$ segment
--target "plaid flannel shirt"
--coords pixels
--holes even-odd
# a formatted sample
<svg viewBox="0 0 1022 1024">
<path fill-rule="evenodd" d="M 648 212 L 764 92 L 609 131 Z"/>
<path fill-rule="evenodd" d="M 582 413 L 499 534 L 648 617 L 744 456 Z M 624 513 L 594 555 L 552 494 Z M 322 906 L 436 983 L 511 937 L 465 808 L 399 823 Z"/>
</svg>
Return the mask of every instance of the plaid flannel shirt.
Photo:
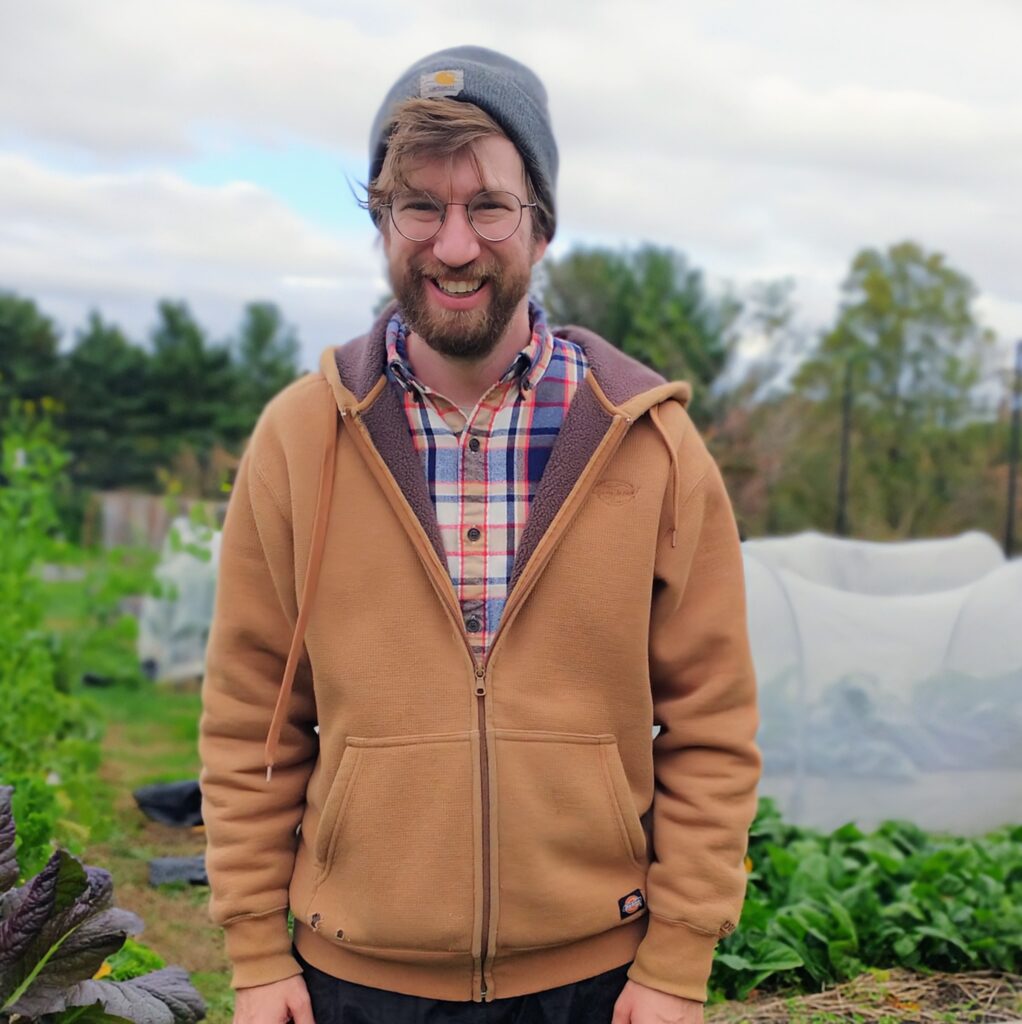
<svg viewBox="0 0 1022 1024">
<path fill-rule="evenodd" d="M 403 393 L 403 404 L 414 445 L 421 458 L 447 556 L 447 563 L 474 654 L 484 659 L 496 632 L 505 603 L 516 552 L 530 506 L 570 403 L 588 368 L 581 348 L 550 333 L 540 307 L 530 304 L 531 338 L 501 377 L 468 414 L 417 379 L 407 357 L 406 327 L 399 311 L 387 327 L 387 376 Z"/>
</svg>

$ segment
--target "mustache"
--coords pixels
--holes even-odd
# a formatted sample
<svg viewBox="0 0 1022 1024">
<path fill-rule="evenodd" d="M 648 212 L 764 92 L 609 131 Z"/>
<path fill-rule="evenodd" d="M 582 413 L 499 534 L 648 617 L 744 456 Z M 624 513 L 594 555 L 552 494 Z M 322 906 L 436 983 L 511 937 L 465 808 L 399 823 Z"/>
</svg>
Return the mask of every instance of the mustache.
<svg viewBox="0 0 1022 1024">
<path fill-rule="evenodd" d="M 427 261 L 413 267 L 414 272 L 420 277 L 433 279 L 442 278 L 453 281 L 473 281 L 484 278 L 491 279 L 500 277 L 499 268 L 494 264 L 477 261 L 455 268 L 446 265 L 438 262 Z"/>
</svg>

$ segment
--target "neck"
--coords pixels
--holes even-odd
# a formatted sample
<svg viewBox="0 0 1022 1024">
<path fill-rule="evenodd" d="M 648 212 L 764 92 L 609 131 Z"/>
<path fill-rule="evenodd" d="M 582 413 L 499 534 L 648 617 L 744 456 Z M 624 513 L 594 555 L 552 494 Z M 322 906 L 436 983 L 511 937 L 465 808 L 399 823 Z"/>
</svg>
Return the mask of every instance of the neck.
<svg viewBox="0 0 1022 1024">
<path fill-rule="evenodd" d="M 498 343 L 490 353 L 478 359 L 456 359 L 437 352 L 422 337 L 410 331 L 407 338 L 408 356 L 417 378 L 424 384 L 462 408 L 473 408 L 508 368 L 515 355 L 528 345 L 531 335 L 527 299 L 519 307 Z"/>
</svg>

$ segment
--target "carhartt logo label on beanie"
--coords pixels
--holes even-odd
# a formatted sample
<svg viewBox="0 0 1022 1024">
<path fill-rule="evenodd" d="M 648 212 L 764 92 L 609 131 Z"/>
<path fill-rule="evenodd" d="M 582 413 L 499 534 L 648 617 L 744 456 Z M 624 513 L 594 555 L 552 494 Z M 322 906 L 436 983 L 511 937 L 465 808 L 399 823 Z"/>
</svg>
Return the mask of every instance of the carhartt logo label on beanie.
<svg viewBox="0 0 1022 1024">
<path fill-rule="evenodd" d="M 420 75 L 420 82 L 419 95 L 423 98 L 455 97 L 464 89 L 464 72 L 460 69 L 450 69 Z"/>
</svg>

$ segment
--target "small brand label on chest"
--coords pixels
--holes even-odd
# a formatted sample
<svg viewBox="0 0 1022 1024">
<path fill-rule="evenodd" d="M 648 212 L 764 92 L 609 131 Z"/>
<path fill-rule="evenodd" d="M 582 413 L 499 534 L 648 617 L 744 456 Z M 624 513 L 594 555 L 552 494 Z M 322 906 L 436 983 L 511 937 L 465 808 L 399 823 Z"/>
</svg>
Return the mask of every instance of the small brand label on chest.
<svg viewBox="0 0 1022 1024">
<path fill-rule="evenodd" d="M 597 497 L 607 504 L 613 506 L 622 505 L 632 500 L 636 494 L 636 487 L 624 480 L 602 480 L 595 486 L 594 491 Z"/>
</svg>

